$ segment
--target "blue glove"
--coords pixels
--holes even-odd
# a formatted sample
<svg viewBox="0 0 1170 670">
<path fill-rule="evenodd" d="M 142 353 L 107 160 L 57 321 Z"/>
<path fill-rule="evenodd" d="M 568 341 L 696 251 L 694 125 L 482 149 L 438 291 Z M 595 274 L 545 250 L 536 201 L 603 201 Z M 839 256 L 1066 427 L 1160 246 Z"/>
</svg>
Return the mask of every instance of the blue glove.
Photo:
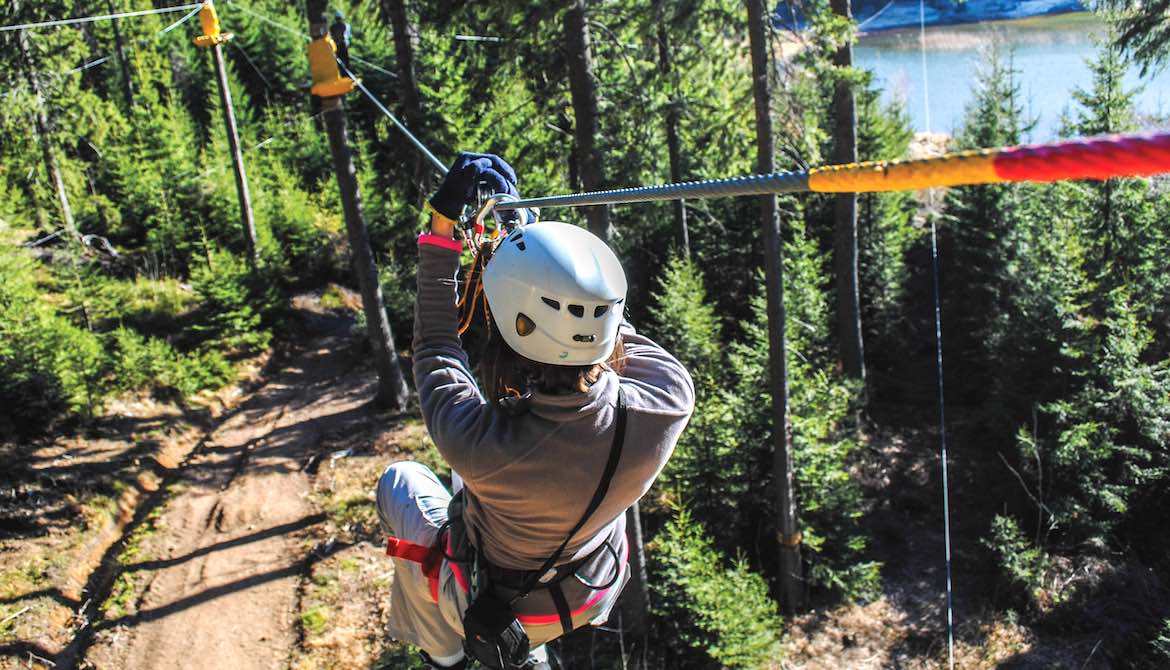
<svg viewBox="0 0 1170 670">
<path fill-rule="evenodd" d="M 515 172 L 509 164 L 496 155 L 463 152 L 452 165 L 439 188 L 430 199 L 430 205 L 435 211 L 451 220 L 458 220 L 466 204 L 477 205 L 478 185 L 482 183 L 491 194 L 504 193 L 519 197 L 516 186 L 517 178 Z"/>
</svg>

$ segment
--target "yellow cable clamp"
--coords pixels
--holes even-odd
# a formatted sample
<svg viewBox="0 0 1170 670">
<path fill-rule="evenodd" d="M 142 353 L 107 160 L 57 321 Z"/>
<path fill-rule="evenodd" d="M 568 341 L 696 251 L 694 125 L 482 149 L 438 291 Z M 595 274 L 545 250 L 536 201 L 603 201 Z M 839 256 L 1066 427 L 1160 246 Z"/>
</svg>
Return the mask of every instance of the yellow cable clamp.
<svg viewBox="0 0 1170 670">
<path fill-rule="evenodd" d="M 334 97 L 346 94 L 354 89 L 356 82 L 348 77 L 342 77 L 339 70 L 336 57 L 336 44 L 327 32 L 326 34 L 311 41 L 308 47 L 308 58 L 310 66 L 312 81 L 311 94 L 320 97 Z"/>
<path fill-rule="evenodd" d="M 778 540 L 782 546 L 793 547 L 801 545 L 803 540 L 802 532 L 798 529 L 794 534 L 788 535 L 782 532 L 777 532 Z"/>
<path fill-rule="evenodd" d="M 199 17 L 203 34 L 193 39 L 194 44 L 202 48 L 208 48 L 225 42 L 233 38 L 234 34 L 221 32 L 219 18 L 212 0 L 205 0 L 199 11 Z"/>
</svg>

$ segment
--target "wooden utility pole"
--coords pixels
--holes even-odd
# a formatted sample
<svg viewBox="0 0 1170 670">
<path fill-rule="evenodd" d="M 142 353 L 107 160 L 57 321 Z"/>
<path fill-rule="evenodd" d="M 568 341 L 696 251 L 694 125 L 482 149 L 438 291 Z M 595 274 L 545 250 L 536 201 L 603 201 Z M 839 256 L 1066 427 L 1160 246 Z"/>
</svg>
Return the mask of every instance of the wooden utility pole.
<svg viewBox="0 0 1170 670">
<path fill-rule="evenodd" d="M 570 0 L 569 8 L 564 17 L 564 32 L 566 56 L 568 63 L 572 104 L 574 111 L 574 126 L 579 172 L 583 188 L 587 191 L 602 189 L 605 181 L 601 155 L 596 145 L 598 130 L 597 88 L 593 72 L 590 32 L 586 14 L 585 0 Z M 590 231 L 607 242 L 612 240 L 612 232 L 608 206 L 592 206 L 584 208 Z"/>
<path fill-rule="evenodd" d="M 46 111 L 46 103 L 36 70 L 31 57 L 31 52 L 25 30 L 19 30 L 17 36 L 18 48 L 20 52 L 24 71 L 34 96 L 34 121 L 37 135 L 41 145 L 44 162 L 49 181 L 56 194 L 64 227 L 70 238 L 76 240 L 79 236 L 59 165 L 56 159 L 52 141 L 52 127 Z M 20 4 L 19 1 L 13 3 L 13 16 L 19 16 Z"/>
<path fill-rule="evenodd" d="M 864 383 L 866 377 L 859 299 L 857 218 L 857 193 L 839 193 L 834 198 L 835 233 L 834 238 L 834 258 L 837 301 L 836 305 L 840 354 L 845 374 Z M 857 159 L 856 105 L 851 82 L 843 71 L 852 67 L 852 39 L 851 37 L 834 53 L 833 62 L 838 71 L 832 103 L 834 120 L 832 162 L 836 164 L 855 163 Z M 852 21 L 850 0 L 829 0 L 833 13 Z"/>
<path fill-rule="evenodd" d="M 256 231 L 249 191 L 231 96 L 221 44 L 215 44 L 212 49 L 217 75 L 220 98 L 223 107 L 226 128 L 237 190 L 241 219 L 249 262 L 253 270 L 259 263 Z"/>
<path fill-rule="evenodd" d="M 406 407 L 409 393 L 394 344 L 393 334 L 387 317 L 381 288 L 361 204 L 356 172 L 347 138 L 347 122 L 341 96 L 352 84 L 339 76 L 325 16 L 325 0 L 307 0 L 310 34 L 314 42 L 310 44 L 310 66 L 313 72 L 314 94 L 321 98 L 322 115 L 328 137 L 343 208 L 353 267 L 359 283 L 367 326 L 367 333 L 379 379 L 379 388 L 374 401 L 380 407 L 399 412 Z"/>
<path fill-rule="evenodd" d="M 788 389 L 786 367 L 786 328 L 784 300 L 783 251 L 776 197 L 772 195 L 760 196 L 760 215 L 764 230 L 766 295 L 766 309 L 769 339 L 769 374 L 773 423 L 773 476 L 777 494 L 778 540 L 780 556 L 782 607 L 788 614 L 803 608 L 804 588 L 800 550 L 801 534 L 797 525 L 797 511 L 794 495 L 794 480 L 788 412 Z M 757 171 L 760 175 L 774 172 L 774 144 L 770 103 L 769 6 L 765 0 L 747 0 L 748 28 L 751 55 L 757 136 Z"/>
<path fill-rule="evenodd" d="M 221 32 L 218 16 L 212 0 L 204 0 L 199 16 L 203 33 L 193 40 L 196 46 L 211 49 L 215 66 L 220 99 L 223 110 L 229 145 L 235 178 L 245 242 L 250 267 L 254 270 L 258 265 L 259 261 L 255 225 L 234 112 L 233 104 L 222 51 L 222 44 L 232 38 L 232 34 Z"/>
<path fill-rule="evenodd" d="M 671 98 L 665 112 L 665 126 L 671 182 L 677 183 L 682 181 L 681 150 L 678 128 L 680 112 L 677 82 L 673 79 L 673 66 L 667 28 L 662 22 L 658 24 L 657 37 L 659 56 L 659 70 L 671 92 Z M 689 233 L 684 199 L 679 198 L 673 201 L 674 216 L 679 235 L 679 242 L 683 256 L 690 257 Z"/>
<path fill-rule="evenodd" d="M 115 41 L 115 55 L 119 64 L 122 81 L 123 94 L 127 110 L 132 109 L 134 105 L 133 83 L 118 19 L 112 19 L 111 24 Z M 117 13 L 113 0 L 108 0 L 107 5 L 110 14 Z"/>
</svg>

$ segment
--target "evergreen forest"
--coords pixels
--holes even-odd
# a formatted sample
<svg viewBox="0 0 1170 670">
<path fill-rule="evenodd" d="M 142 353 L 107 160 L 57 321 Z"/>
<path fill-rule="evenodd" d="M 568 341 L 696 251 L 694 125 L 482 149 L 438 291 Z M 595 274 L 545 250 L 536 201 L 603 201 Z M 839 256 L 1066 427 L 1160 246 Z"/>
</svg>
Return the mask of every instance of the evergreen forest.
<svg viewBox="0 0 1170 670">
<path fill-rule="evenodd" d="M 215 6 L 229 42 L 201 49 L 199 8 L 146 0 L 10 0 L 0 11 L 3 26 L 116 13 L 120 18 L 0 33 L 0 667 L 161 667 L 133 656 L 145 633 L 198 606 L 239 622 L 269 615 L 213 609 L 233 592 L 288 583 L 285 637 L 254 644 L 241 667 L 418 668 L 413 651 L 385 636 L 390 574 L 369 491 L 389 460 L 415 458 L 446 472 L 421 423 L 412 390 L 386 381 L 388 368 L 410 371 L 417 238 L 430 218 L 423 205 L 442 177 L 389 118 L 400 120 L 443 164 L 465 151 L 500 154 L 518 170 L 520 194 L 531 196 L 756 174 L 761 162 L 747 0 L 499 0 L 330 0 L 325 21 L 349 23 L 340 54 L 363 87 L 341 97 L 364 226 L 357 238 L 338 185 L 323 99 L 312 96 L 305 2 L 226 0 Z M 551 644 L 560 668 L 948 667 L 948 584 L 952 590 L 956 667 L 1170 668 L 1170 296 L 1170 178 L 1001 184 L 841 196 L 819 193 L 777 195 L 789 436 L 774 436 L 766 242 L 759 197 L 718 198 L 541 211 L 606 235 L 628 272 L 628 320 L 686 363 L 697 388 L 697 409 L 664 473 L 639 506 L 646 581 L 627 587 L 620 619 Z M 841 163 L 841 128 L 852 132 L 856 160 L 891 160 L 1026 143 L 1033 120 L 1009 50 L 987 49 L 961 126 L 953 134 L 915 135 L 903 101 L 889 103 L 870 73 L 842 58 L 858 32 L 847 2 L 814 0 L 771 8 L 803 16 L 801 31 L 765 22 L 768 146 L 775 171 Z M 1067 139 L 1165 129 L 1167 120 L 1137 113 L 1127 67 L 1163 68 L 1170 35 L 1165 3 L 1105 2 L 1097 8 L 1112 26 L 1091 61 L 1092 85 L 1068 89 L 1061 136 Z M 185 548 L 170 539 L 191 519 L 206 518 L 228 551 L 276 543 L 291 566 L 163 605 L 164 567 L 204 559 L 222 544 Z M 234 518 L 228 503 L 177 511 L 207 480 L 229 495 L 239 478 L 282 473 L 269 449 L 303 485 L 298 515 L 265 530 L 269 511 Z M 799 585 L 784 584 L 776 444 L 790 444 L 799 549 Z M 840 205 L 856 207 L 856 285 L 841 267 Z M 251 204 L 242 215 L 227 114 L 233 117 Z M 223 56 L 230 110 L 217 79 L 216 50 Z M 353 245 L 367 239 L 372 269 Z M 856 333 L 841 317 L 854 305 Z"/>
</svg>

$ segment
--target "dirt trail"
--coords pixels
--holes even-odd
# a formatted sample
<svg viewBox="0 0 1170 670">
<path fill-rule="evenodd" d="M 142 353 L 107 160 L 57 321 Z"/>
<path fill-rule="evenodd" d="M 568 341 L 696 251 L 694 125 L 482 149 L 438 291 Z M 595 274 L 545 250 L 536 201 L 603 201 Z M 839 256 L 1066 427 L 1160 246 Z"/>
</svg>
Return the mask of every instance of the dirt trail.
<svg viewBox="0 0 1170 670">
<path fill-rule="evenodd" d="M 341 339 L 321 338 L 296 355 L 235 414 L 215 430 L 203 451 L 191 461 L 154 525 L 157 530 L 142 541 L 139 561 L 127 566 L 140 587 L 129 611 L 95 624 L 96 635 L 84 663 L 96 668 L 265 668 L 286 666 L 297 637 L 296 613 L 298 590 L 313 548 L 310 531 L 325 520 L 310 501 L 310 479 L 303 471 L 306 462 L 333 436 L 369 419 L 374 377 L 358 368 Z"/>
</svg>

